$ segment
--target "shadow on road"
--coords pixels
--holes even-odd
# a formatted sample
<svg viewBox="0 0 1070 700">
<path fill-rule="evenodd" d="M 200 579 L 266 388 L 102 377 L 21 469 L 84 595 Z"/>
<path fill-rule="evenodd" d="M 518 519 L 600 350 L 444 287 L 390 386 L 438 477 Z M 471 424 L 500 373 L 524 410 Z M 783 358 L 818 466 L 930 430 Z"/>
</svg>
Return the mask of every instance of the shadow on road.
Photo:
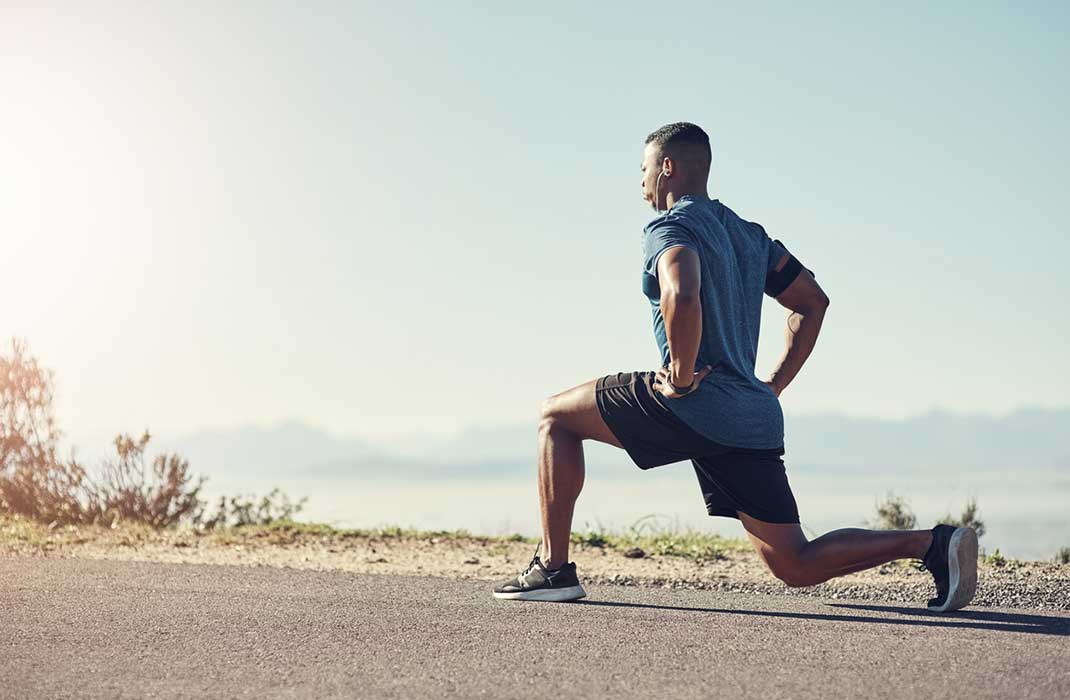
<svg viewBox="0 0 1070 700">
<path fill-rule="evenodd" d="M 1070 636 L 1070 618 L 1065 617 L 969 610 L 940 614 L 931 612 L 924 608 L 915 608 L 839 603 L 826 603 L 832 607 L 887 613 L 891 615 L 907 615 L 917 619 L 905 619 L 898 617 L 882 617 L 736 609 L 705 608 L 590 600 L 579 600 L 569 603 L 577 605 L 643 608 L 735 615 L 851 622 L 989 630 L 1061 636 Z"/>
<path fill-rule="evenodd" d="M 828 603 L 832 607 L 883 612 L 925 618 L 929 620 L 951 620 L 972 621 L 979 624 L 967 625 L 985 629 L 997 629 L 1047 634 L 1059 636 L 1070 636 L 1070 618 L 1064 617 L 967 609 L 945 614 L 935 613 L 923 608 L 914 608 L 844 603 Z M 928 624 L 923 620 L 915 620 L 914 624 Z"/>
</svg>

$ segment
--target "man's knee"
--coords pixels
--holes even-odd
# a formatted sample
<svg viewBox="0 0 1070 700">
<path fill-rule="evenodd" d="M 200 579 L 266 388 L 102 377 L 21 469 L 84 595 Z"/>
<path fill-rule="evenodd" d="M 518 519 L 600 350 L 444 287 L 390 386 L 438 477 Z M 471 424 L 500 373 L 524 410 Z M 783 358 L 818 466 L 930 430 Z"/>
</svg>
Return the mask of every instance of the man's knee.
<svg viewBox="0 0 1070 700">
<path fill-rule="evenodd" d="M 810 586 L 816 583 L 811 572 L 802 558 L 795 553 L 787 554 L 780 553 L 772 554 L 766 553 L 765 561 L 771 573 L 788 587 L 803 587 Z"/>
<path fill-rule="evenodd" d="M 540 438 L 555 434 L 565 438 L 570 436 L 580 440 L 595 440 L 622 447 L 619 440 L 601 417 L 595 392 L 595 379 L 584 384 L 544 399 L 541 404 L 539 431 Z"/>
<path fill-rule="evenodd" d="M 815 572 L 808 559 L 808 542 L 799 525 L 770 523 L 758 520 L 741 511 L 737 511 L 760 558 L 774 576 L 790 587 L 800 587 L 813 585 L 819 582 L 814 578 Z"/>
<path fill-rule="evenodd" d="M 554 407 L 554 398 L 553 396 L 547 397 L 542 400 L 540 406 L 540 415 L 542 422 L 553 415 Z"/>
<path fill-rule="evenodd" d="M 564 421 L 562 419 L 562 415 L 558 407 L 558 401 L 556 396 L 544 398 L 541 404 L 541 411 L 538 429 L 540 434 L 560 431 L 565 429 Z"/>
</svg>

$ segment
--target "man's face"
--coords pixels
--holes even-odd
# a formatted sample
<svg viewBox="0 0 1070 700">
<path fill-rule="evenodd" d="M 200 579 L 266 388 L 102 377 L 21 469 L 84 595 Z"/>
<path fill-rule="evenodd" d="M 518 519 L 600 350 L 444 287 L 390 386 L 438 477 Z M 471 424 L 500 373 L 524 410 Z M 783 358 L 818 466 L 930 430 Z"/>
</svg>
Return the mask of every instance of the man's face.
<svg viewBox="0 0 1070 700">
<path fill-rule="evenodd" d="M 660 146 L 649 142 L 644 149 L 642 168 L 643 175 L 642 181 L 643 198 L 657 211 L 665 210 L 666 176 L 662 176 L 659 188 L 658 183 L 658 175 L 662 173 L 663 159 Z"/>
</svg>

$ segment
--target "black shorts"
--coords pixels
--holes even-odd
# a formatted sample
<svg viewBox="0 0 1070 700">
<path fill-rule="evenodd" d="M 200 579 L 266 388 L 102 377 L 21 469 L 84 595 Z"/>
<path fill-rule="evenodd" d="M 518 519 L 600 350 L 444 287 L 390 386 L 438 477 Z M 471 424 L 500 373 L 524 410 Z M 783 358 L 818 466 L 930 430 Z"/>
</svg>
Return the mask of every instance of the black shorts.
<svg viewBox="0 0 1070 700">
<path fill-rule="evenodd" d="M 603 419 L 637 466 L 644 470 L 663 465 L 688 460 L 692 461 L 709 515 L 738 518 L 737 510 L 759 520 L 772 523 L 800 523 L 797 505 L 788 481 L 783 461 L 784 447 L 769 449 L 738 448 L 720 444 L 701 435 L 682 421 L 660 402 L 673 400 L 657 396 L 652 383 L 656 372 L 624 372 L 603 376 L 596 381 L 596 401 Z"/>
</svg>

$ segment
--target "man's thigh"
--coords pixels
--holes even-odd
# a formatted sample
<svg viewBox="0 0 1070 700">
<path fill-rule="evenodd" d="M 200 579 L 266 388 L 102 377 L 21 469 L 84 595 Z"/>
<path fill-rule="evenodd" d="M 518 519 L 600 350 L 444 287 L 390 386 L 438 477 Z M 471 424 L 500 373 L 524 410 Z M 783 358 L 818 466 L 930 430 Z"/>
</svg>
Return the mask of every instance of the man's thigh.
<svg viewBox="0 0 1070 700">
<path fill-rule="evenodd" d="M 549 420 L 581 439 L 594 439 L 623 449 L 623 446 L 604 421 L 598 407 L 596 397 L 596 378 L 554 395 L 544 400 L 542 407 L 542 420 Z"/>
</svg>

